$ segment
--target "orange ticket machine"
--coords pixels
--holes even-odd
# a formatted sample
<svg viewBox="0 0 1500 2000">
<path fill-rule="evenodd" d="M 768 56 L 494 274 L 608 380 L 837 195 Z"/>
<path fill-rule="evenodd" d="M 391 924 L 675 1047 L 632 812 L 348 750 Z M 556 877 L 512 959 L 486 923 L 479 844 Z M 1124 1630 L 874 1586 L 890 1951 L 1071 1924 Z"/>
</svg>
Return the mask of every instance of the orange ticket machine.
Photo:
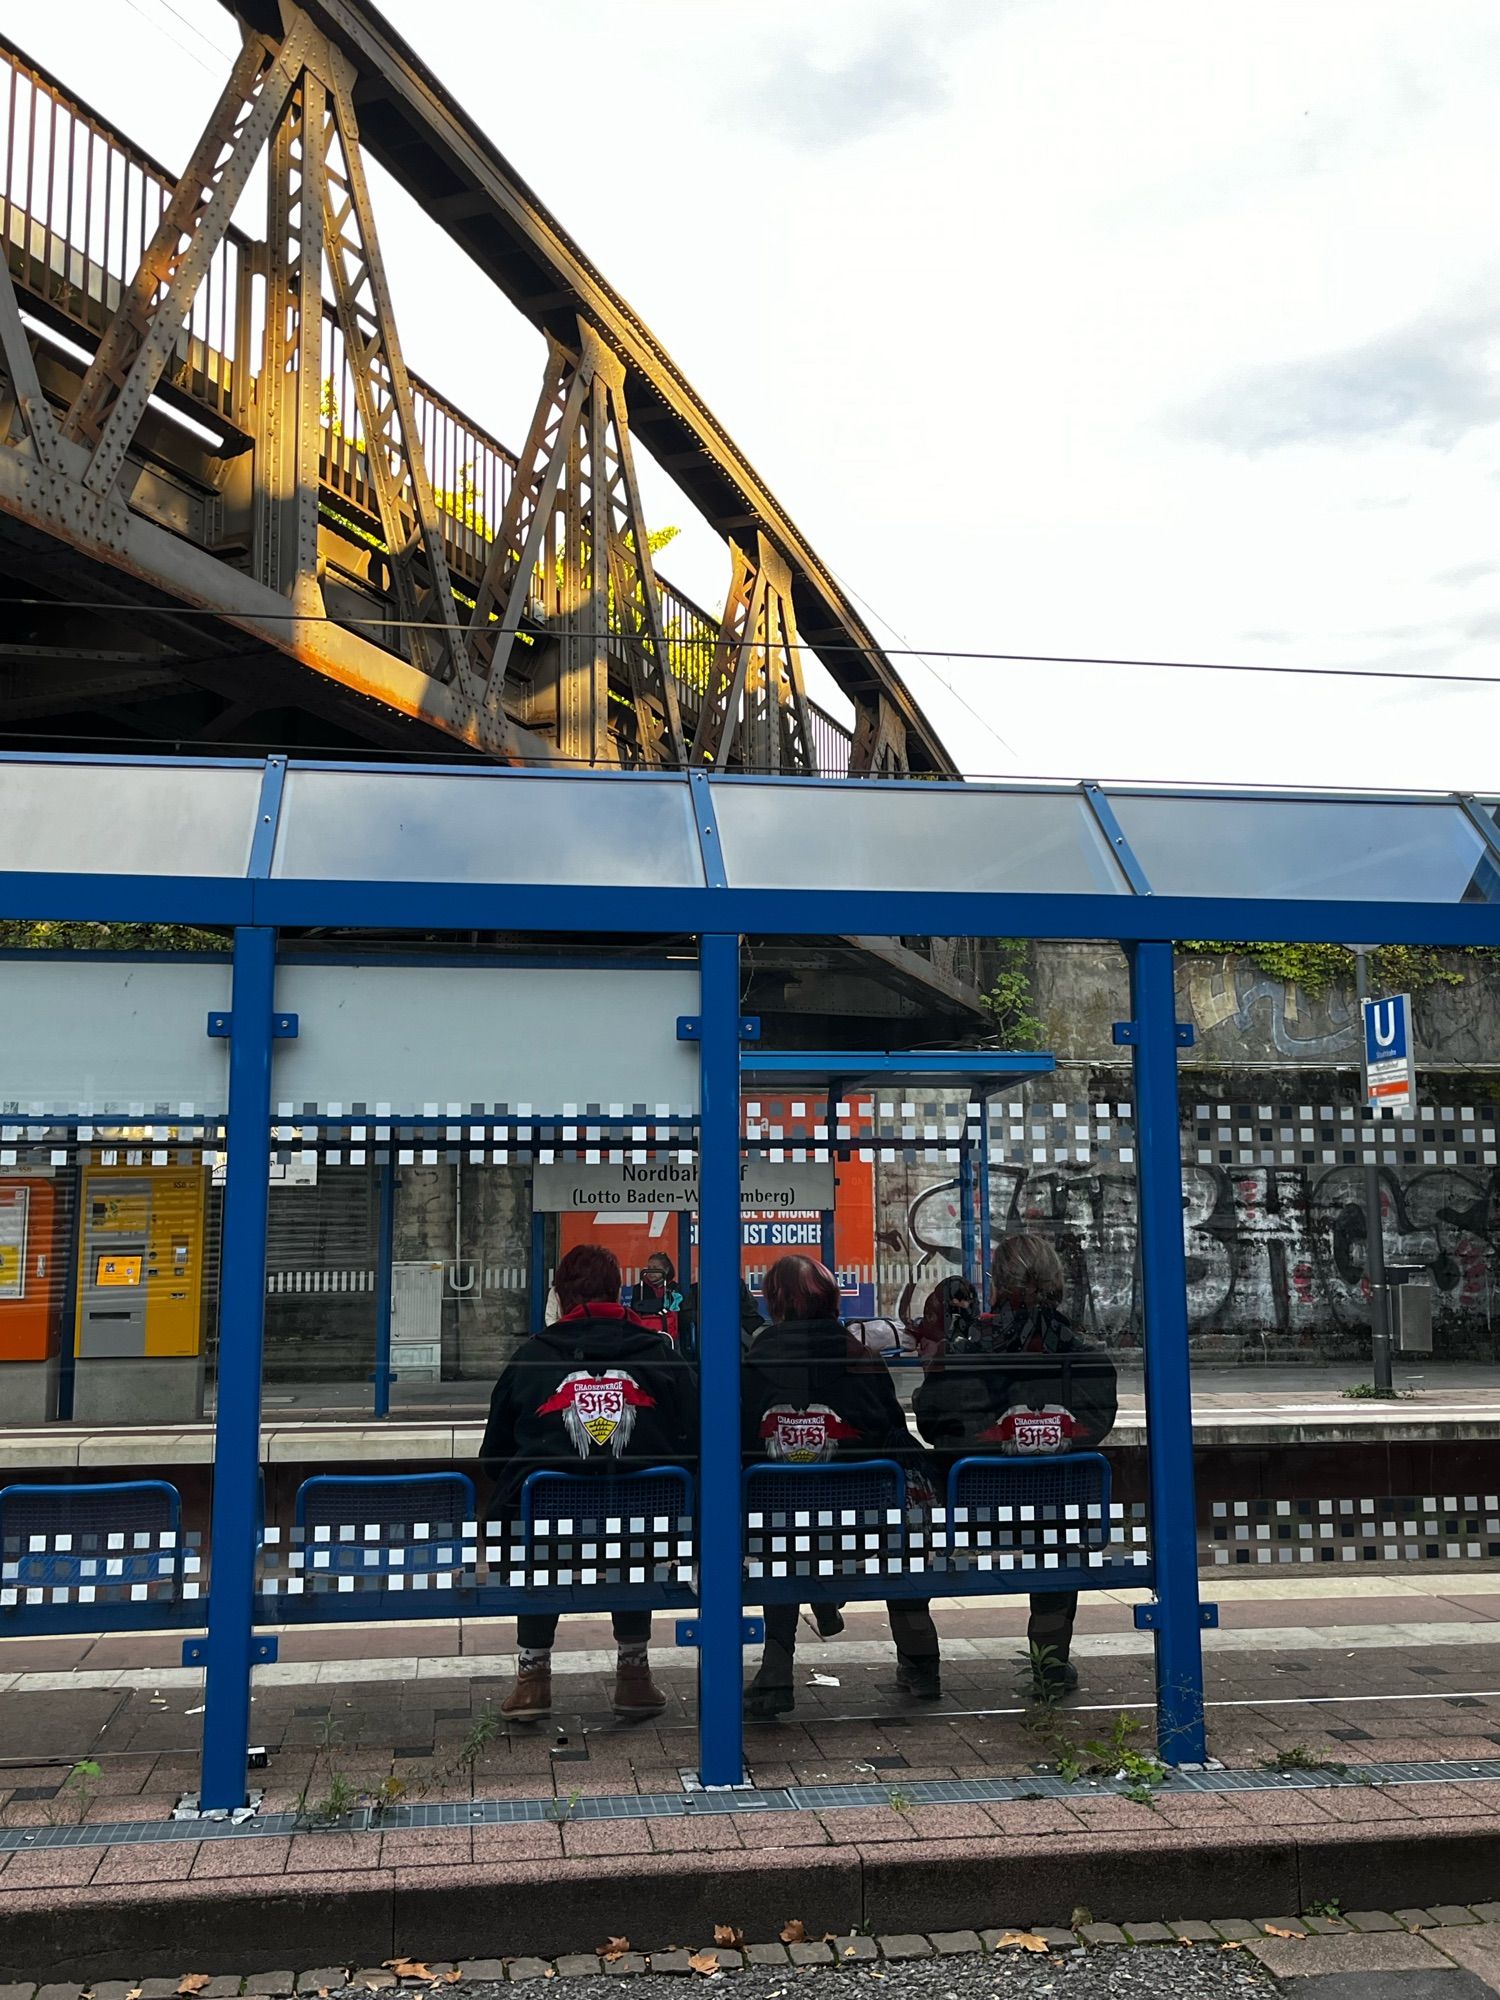
<svg viewBox="0 0 1500 2000">
<path fill-rule="evenodd" d="M 45 1423 L 55 1412 L 65 1286 L 66 1202 L 59 1184 L 48 1176 L 0 1176 L 0 1402 L 6 1424 L 27 1425 Z"/>
</svg>

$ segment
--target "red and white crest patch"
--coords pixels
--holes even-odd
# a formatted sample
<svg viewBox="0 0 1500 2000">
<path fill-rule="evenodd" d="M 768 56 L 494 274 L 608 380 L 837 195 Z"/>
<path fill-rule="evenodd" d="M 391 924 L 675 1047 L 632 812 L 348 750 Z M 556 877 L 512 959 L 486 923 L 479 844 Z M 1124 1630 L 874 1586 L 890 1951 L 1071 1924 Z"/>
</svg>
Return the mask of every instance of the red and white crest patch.
<svg viewBox="0 0 1500 2000">
<path fill-rule="evenodd" d="M 1009 1455 L 1047 1454 L 1063 1451 L 1074 1437 L 1083 1434 L 1083 1427 L 1063 1405 L 1049 1405 L 1038 1408 L 1017 1405 L 1006 1411 L 999 1421 L 980 1434 L 977 1442 L 998 1444 L 1002 1453 Z"/>
<path fill-rule="evenodd" d="M 827 1461 L 833 1457 L 841 1441 L 858 1439 L 858 1429 L 845 1423 L 830 1406 L 812 1405 L 802 1408 L 779 1404 L 768 1410 L 761 1423 L 761 1434 L 768 1458 L 787 1463 L 811 1463 Z"/>
<path fill-rule="evenodd" d="M 618 1459 L 627 1449 L 634 1426 L 637 1407 L 655 1407 L 655 1399 L 641 1389 L 632 1376 L 621 1370 L 609 1370 L 597 1375 L 581 1370 L 566 1376 L 556 1393 L 538 1406 L 537 1415 L 560 1413 L 572 1443 L 581 1457 L 588 1457 L 591 1446 L 609 1447 Z"/>
</svg>

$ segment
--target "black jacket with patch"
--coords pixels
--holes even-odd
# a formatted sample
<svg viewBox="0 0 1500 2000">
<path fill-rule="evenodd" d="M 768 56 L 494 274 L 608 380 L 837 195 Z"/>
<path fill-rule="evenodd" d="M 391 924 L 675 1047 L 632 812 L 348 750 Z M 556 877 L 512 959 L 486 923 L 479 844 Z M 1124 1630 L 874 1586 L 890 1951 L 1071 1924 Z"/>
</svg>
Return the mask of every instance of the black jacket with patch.
<svg viewBox="0 0 1500 2000">
<path fill-rule="evenodd" d="M 496 1382 L 480 1456 L 482 1468 L 496 1481 L 490 1511 L 493 1516 L 510 1512 L 527 1475 L 541 1469 L 593 1476 L 661 1464 L 693 1465 L 697 1454 L 697 1387 L 694 1372 L 666 1336 L 617 1311 L 610 1315 L 565 1320 L 527 1339 Z"/>
<path fill-rule="evenodd" d="M 837 1320 L 766 1324 L 749 1345 L 742 1378 L 742 1431 L 745 1456 L 789 1463 L 811 1463 L 841 1458 L 893 1458 L 906 1466 L 909 1476 L 921 1469 L 927 1456 L 911 1434 L 885 1361 L 851 1337 Z"/>
<path fill-rule="evenodd" d="M 920 1434 L 935 1450 L 943 1477 L 957 1458 L 995 1454 L 1029 1455 L 1095 1449 L 1114 1424 L 1117 1408 L 1116 1372 L 1107 1352 L 1077 1332 L 1061 1312 L 1046 1306 L 1027 1314 L 1004 1307 L 976 1322 L 971 1334 L 933 1361 L 914 1397 L 914 1414 Z"/>
</svg>

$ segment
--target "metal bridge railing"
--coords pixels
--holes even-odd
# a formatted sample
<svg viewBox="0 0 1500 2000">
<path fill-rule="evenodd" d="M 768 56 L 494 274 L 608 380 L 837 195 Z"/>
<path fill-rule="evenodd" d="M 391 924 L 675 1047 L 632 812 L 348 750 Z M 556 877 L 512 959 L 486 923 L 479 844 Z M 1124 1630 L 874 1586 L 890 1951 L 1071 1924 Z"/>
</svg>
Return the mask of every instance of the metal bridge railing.
<svg viewBox="0 0 1500 2000">
<path fill-rule="evenodd" d="M 0 36 L 0 241 L 21 292 L 96 342 L 108 324 L 160 221 L 175 184 L 171 173 Z M 429 384 L 411 375 L 416 421 L 456 589 L 465 595 L 478 584 L 515 477 L 517 457 Z M 252 242 L 232 228 L 211 260 L 166 375 L 170 385 L 211 414 L 247 429 L 252 421 L 252 364 L 264 327 L 263 289 L 251 283 Z M 331 303 L 323 314 L 320 477 L 328 513 L 373 550 L 383 549 L 349 355 Z M 673 585 L 658 576 L 668 658 L 689 735 L 694 727 L 713 664 L 719 621 Z M 846 775 L 851 733 L 814 704 L 811 709 L 817 770 L 826 775 Z M 531 614 L 545 624 L 552 606 L 541 570 L 531 579 Z"/>
</svg>

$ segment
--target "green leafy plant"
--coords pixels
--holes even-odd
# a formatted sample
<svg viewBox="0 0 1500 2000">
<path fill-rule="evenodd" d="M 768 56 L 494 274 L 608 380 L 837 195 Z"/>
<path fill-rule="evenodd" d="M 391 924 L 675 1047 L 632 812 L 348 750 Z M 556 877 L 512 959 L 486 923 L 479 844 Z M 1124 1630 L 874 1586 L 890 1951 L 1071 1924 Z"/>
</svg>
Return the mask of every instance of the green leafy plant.
<svg viewBox="0 0 1500 2000">
<path fill-rule="evenodd" d="M 1085 1749 L 1095 1760 L 1094 1770 L 1126 1779 L 1133 1790 L 1143 1789 L 1149 1792 L 1164 1781 L 1167 1774 L 1165 1765 L 1154 1755 L 1134 1748 L 1131 1739 L 1141 1733 L 1142 1725 L 1138 1719 L 1122 1711 L 1116 1715 L 1108 1738 L 1087 1741 Z"/>
<path fill-rule="evenodd" d="M 500 1719 L 487 1701 L 480 1714 L 473 1721 L 460 1743 L 452 1766 L 452 1770 L 465 1770 L 472 1775 L 475 1764 L 499 1735 L 501 1730 Z"/>
<path fill-rule="evenodd" d="M 0 920 L 0 949 L 72 950 L 76 951 L 139 950 L 206 951 L 222 953 L 232 949 L 229 935 L 187 926 L 93 922 Z"/>
<path fill-rule="evenodd" d="M 1293 1744 L 1277 1752 L 1273 1758 L 1263 1760 L 1262 1768 L 1274 1772 L 1307 1771 L 1328 1771 L 1342 1775 L 1348 1766 L 1330 1760 L 1303 1744 Z"/>
<path fill-rule="evenodd" d="M 77 1817 L 79 1825 L 85 1822 L 94 1794 L 93 1785 L 102 1775 L 101 1766 L 93 1759 L 83 1759 L 74 1764 L 64 1785 L 64 1791 L 71 1794 L 76 1803 Z"/>
<path fill-rule="evenodd" d="M 564 1798 L 560 1797 L 553 1800 L 547 1811 L 547 1817 L 555 1823 L 561 1825 L 570 1820 L 582 1796 L 581 1790 L 574 1790 Z"/>
<path fill-rule="evenodd" d="M 311 1810 L 317 1820 L 327 1823 L 336 1822 L 349 1814 L 361 1803 L 362 1795 L 358 1787 L 341 1771 L 334 1769 L 329 1774 L 327 1793 Z"/>
<path fill-rule="evenodd" d="M 898 1788 L 890 1787 L 887 1791 L 887 1801 L 891 1809 L 899 1813 L 905 1813 L 911 1809 L 912 1802 L 908 1794 Z"/>
<path fill-rule="evenodd" d="M 1338 1899 L 1329 1899 L 1309 1904 L 1303 1914 L 1330 1920 L 1340 1919 L 1343 1914 L 1341 1904 Z"/>
<path fill-rule="evenodd" d="M 1345 946 L 1323 943 L 1257 943 L 1241 945 L 1212 941 L 1185 941 L 1176 946 L 1179 954 L 1205 956 L 1245 956 L 1268 977 L 1294 984 L 1316 999 L 1335 987 L 1353 983 L 1353 954 Z M 1461 986 L 1466 976 L 1449 962 L 1454 956 L 1474 956 L 1486 948 L 1442 952 L 1414 946 L 1380 946 L 1370 954 L 1371 974 L 1378 985 L 1391 991 L 1412 992 L 1438 985 Z"/>
<path fill-rule="evenodd" d="M 999 939 L 993 943 L 997 969 L 994 981 L 982 1001 L 991 1019 L 996 1040 L 1005 1048 L 1019 1051 L 1040 1047 L 1045 1035 L 1044 1024 L 1034 1010 L 1030 971 L 1030 948 L 1025 940 Z"/>
</svg>

